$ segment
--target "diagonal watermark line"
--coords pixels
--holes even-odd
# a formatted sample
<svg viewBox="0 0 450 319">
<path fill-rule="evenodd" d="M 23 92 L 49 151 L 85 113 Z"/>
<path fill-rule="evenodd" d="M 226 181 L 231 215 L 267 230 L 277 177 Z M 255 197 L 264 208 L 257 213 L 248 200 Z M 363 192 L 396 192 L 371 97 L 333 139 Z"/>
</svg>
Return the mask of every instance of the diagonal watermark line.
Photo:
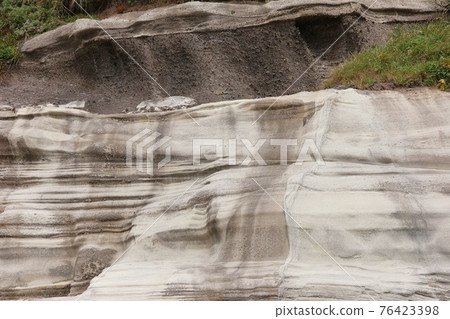
<svg viewBox="0 0 450 319">
<path fill-rule="evenodd" d="M 100 274 L 92 280 L 91 281 L 89 286 L 93 288 L 96 282 L 100 277 L 100 275 L 104 276 L 126 253 L 140 241 L 143 237 L 158 221 L 179 199 L 183 196 L 196 184 L 199 179 L 198 177 L 194 182 L 177 197 L 166 209 L 166 210 L 155 219 L 152 224 L 147 227 L 141 235 L 137 237 L 133 243 L 121 254 L 115 259 L 113 263 Z M 81 298 L 82 294 L 81 294 L 75 299 L 78 300 Z"/>
<path fill-rule="evenodd" d="M 281 208 L 286 215 L 290 217 L 305 234 L 324 252 L 328 255 L 328 257 L 332 259 L 332 260 L 347 276 L 369 296 L 372 300 L 372 301 L 376 301 L 375 300 L 365 289 L 354 277 L 350 275 L 346 269 L 321 245 L 307 230 L 294 219 L 292 215 L 287 212 L 258 182 L 253 178 L 252 179 L 265 193 L 275 204 Z"/>
<path fill-rule="evenodd" d="M 100 23 L 91 16 L 76 0 L 73 0 L 75 4 L 77 4 L 82 11 L 99 26 L 116 45 L 135 63 L 153 82 L 170 98 L 175 102 L 177 101 L 164 89 L 148 71 L 138 62 L 136 60 L 130 53 L 123 48 L 123 46 L 118 43 L 106 30 L 106 29 L 101 26 Z M 191 116 L 187 110 L 183 108 L 184 112 L 199 126 L 201 125 Z"/>
<path fill-rule="evenodd" d="M 348 27 L 323 53 L 322 53 L 293 83 L 279 96 L 276 99 L 251 125 L 253 126 L 256 122 L 258 122 L 260 118 L 264 116 L 266 112 L 270 110 L 273 105 L 283 96 L 302 78 L 317 62 L 321 60 L 324 55 L 346 34 L 375 4 L 380 0 L 376 0 Z"/>
</svg>

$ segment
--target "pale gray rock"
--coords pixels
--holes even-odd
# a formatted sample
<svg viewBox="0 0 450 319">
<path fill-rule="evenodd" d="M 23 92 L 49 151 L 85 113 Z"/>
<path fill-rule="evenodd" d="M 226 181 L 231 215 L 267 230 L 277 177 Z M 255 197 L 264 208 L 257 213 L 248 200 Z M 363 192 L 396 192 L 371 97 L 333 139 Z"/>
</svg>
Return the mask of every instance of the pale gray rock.
<svg viewBox="0 0 450 319">
<path fill-rule="evenodd" d="M 86 101 L 85 103 L 84 99 L 83 101 L 73 101 L 66 104 L 59 104 L 58 106 L 62 108 L 70 108 L 81 109 L 85 108 Z M 50 106 L 52 106 L 51 104 Z"/>
<path fill-rule="evenodd" d="M 195 106 L 197 103 L 195 100 L 188 97 L 178 96 L 171 96 L 166 98 L 154 100 L 149 100 L 141 102 L 136 108 L 136 112 L 151 112 L 166 111 L 170 111 L 178 109 L 184 109 Z"/>
<path fill-rule="evenodd" d="M 0 112 L 11 112 L 15 110 L 15 108 L 11 106 L 7 105 L 0 105 Z"/>
<path fill-rule="evenodd" d="M 300 93 L 284 97 L 211 103 L 171 112 L 136 114 L 97 115 L 75 109 L 49 108 L 28 108 L 0 113 L 0 225 L 0 297 L 5 298 L 40 298 L 83 294 L 73 298 L 102 300 L 187 299 L 191 300 L 254 299 L 275 299 L 444 300 L 449 298 L 450 254 L 449 250 L 450 204 L 450 123 L 449 94 L 435 90 L 367 92 L 350 89 Z M 172 161 L 150 175 L 126 165 L 126 143 L 145 128 L 170 138 Z M 229 158 L 202 158 L 200 165 L 192 165 L 192 138 L 215 138 L 224 140 L 237 139 L 236 165 L 230 165 Z M 312 157 L 301 166 L 295 165 L 301 141 L 312 139 L 326 163 L 322 167 Z M 260 137 L 267 140 L 258 152 L 268 165 L 241 165 L 249 154 L 240 141 L 245 137 L 254 145 Z M 270 145 L 269 140 L 278 138 L 298 139 L 298 145 L 288 147 L 287 165 L 279 165 L 281 147 Z M 166 146 L 155 151 L 155 165 L 164 157 Z M 259 116 L 269 107 L 268 111 L 255 123 Z"/>
</svg>

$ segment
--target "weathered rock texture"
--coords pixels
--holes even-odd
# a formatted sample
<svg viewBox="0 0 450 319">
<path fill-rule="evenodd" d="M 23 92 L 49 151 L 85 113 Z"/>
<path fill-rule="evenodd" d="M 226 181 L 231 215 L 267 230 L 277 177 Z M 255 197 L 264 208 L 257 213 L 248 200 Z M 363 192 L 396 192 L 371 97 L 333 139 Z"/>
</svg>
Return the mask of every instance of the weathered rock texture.
<svg viewBox="0 0 450 319">
<path fill-rule="evenodd" d="M 442 15 L 442 9 L 432 0 L 417 1 L 391 0 L 379 1 L 366 11 L 376 1 L 370 0 L 286 0 L 272 2 L 262 5 L 242 5 L 192 2 L 173 7 L 120 15 L 99 22 L 82 19 L 30 40 L 21 48 L 25 58 L 7 84 L 0 87 L 0 104 L 20 105 L 35 103 L 65 103 L 75 100 L 85 100 L 87 110 L 99 113 L 118 113 L 145 100 L 177 95 L 191 97 L 201 103 L 242 98 L 254 98 L 280 95 L 347 29 L 352 26 L 326 54 L 287 93 L 317 89 L 335 66 L 352 53 L 362 48 L 385 40 L 397 23 L 422 21 Z M 144 68 L 137 66 L 130 56 Z M 156 85 L 149 75 L 162 86 Z M 131 55 L 124 52 L 119 45 Z"/>
<path fill-rule="evenodd" d="M 5 298 L 35 298 L 81 294 L 82 299 L 387 299 L 448 299 L 450 286 L 449 212 L 450 114 L 448 93 L 425 89 L 405 92 L 365 92 L 331 90 L 273 98 L 204 104 L 187 110 L 199 126 L 182 110 L 170 112 L 126 115 L 95 115 L 79 110 L 51 108 L 25 108 L 15 113 L 4 108 L 0 115 L 0 226 L 0 297 Z M 125 165 L 125 141 L 146 128 L 171 137 L 172 161 L 151 176 Z M 192 166 L 192 138 L 207 138 L 238 139 L 237 165 L 229 165 L 228 159 L 202 158 L 201 165 Z M 327 165 L 321 166 L 311 159 L 302 166 L 293 165 L 304 139 L 313 139 Z M 240 141 L 248 138 L 254 145 L 259 138 L 268 139 L 259 152 L 268 165 L 240 165 L 248 154 Z M 289 146 L 288 165 L 279 165 L 280 147 L 270 145 L 268 140 L 276 138 L 298 139 L 299 147 Z M 156 163 L 165 155 L 162 147 L 155 155 Z M 260 120 L 251 125 L 273 102 L 271 107 Z"/>
</svg>

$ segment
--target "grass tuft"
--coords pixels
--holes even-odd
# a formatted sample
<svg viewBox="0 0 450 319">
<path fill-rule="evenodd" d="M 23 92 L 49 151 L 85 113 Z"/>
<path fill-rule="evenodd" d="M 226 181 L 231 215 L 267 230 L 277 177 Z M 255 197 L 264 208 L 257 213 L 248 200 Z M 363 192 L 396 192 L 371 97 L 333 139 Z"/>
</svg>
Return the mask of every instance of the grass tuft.
<svg viewBox="0 0 450 319">
<path fill-rule="evenodd" d="M 443 90 L 449 90 L 450 86 L 450 20 L 438 19 L 426 25 L 414 26 L 404 26 L 397 29 L 390 40 L 386 45 L 373 47 L 366 51 L 353 56 L 335 71 L 325 85 L 326 89 L 341 84 L 348 85 L 362 89 L 369 89 L 376 88 L 378 83 L 382 88 L 384 84 L 397 87 L 430 86 L 436 86 Z"/>
</svg>

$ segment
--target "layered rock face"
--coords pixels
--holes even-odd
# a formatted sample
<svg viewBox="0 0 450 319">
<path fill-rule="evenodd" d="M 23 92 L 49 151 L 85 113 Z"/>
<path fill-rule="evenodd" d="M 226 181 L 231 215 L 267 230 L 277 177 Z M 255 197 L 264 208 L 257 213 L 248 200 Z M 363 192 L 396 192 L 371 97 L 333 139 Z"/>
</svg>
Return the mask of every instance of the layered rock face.
<svg viewBox="0 0 450 319">
<path fill-rule="evenodd" d="M 432 90 L 368 92 L 349 89 L 299 93 L 283 97 L 204 104 L 185 110 L 144 114 L 98 115 L 79 110 L 46 107 L 0 112 L 0 186 L 0 296 L 5 299 L 68 296 L 79 299 L 208 299 L 357 299 L 364 300 L 449 299 L 450 252 L 448 247 L 450 220 L 449 211 L 450 115 L 448 94 Z M 148 161 L 127 165 L 127 142 L 141 132 L 145 133 L 130 146 L 134 153 L 143 147 L 143 139 L 156 132 L 171 139 L 153 153 L 152 174 L 148 174 Z M 193 139 L 208 139 L 213 144 L 223 140 L 223 157 L 210 146 L 201 147 L 200 163 L 193 164 Z M 298 156 L 307 141 L 316 146 L 325 165 L 315 156 L 302 156 L 303 165 L 299 165 Z M 290 139 L 285 165 L 278 139 Z M 254 147 L 260 139 L 265 139 L 257 152 L 265 163 L 258 162 Z M 166 159 L 169 146 L 171 158 L 164 167 L 157 167 Z"/>
<path fill-rule="evenodd" d="M 365 47 L 386 40 L 397 23 L 423 21 L 442 15 L 442 8 L 433 1 L 375 0 L 286 0 L 269 2 L 263 5 L 245 5 L 190 2 L 179 6 L 120 15 L 101 21 L 82 19 L 30 40 L 22 48 L 24 60 L 6 85 L 0 85 L 0 103 L 18 106 L 48 102 L 62 104 L 75 100 L 86 101 L 87 110 L 97 113 L 117 113 L 134 107 L 143 101 L 171 96 L 188 96 L 201 103 L 235 99 L 277 96 L 290 87 L 286 94 L 318 89 L 334 67 L 351 54 Z M 321 60 L 311 67 L 301 80 L 290 86 L 319 56 Z M 332 47 L 322 55 L 334 43 Z"/>
</svg>

